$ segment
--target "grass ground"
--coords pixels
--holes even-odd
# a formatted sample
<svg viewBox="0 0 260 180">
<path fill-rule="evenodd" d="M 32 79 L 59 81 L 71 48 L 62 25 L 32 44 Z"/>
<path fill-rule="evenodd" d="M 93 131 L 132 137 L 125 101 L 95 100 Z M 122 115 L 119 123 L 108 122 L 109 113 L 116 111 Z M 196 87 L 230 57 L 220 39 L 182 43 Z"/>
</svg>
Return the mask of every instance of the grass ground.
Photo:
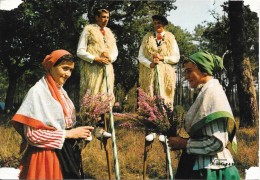
<svg viewBox="0 0 260 180">
<path fill-rule="evenodd" d="M 145 135 L 144 130 L 137 128 L 128 129 L 117 126 L 116 129 L 116 139 L 121 179 L 142 179 L 143 169 L 144 139 Z M 234 156 L 235 164 L 239 170 L 241 177 L 245 178 L 245 170 L 249 168 L 249 167 L 258 166 L 259 136 L 259 127 L 253 128 L 240 128 L 237 133 L 238 143 L 238 154 Z M 0 167 L 18 167 L 20 158 L 19 151 L 20 136 L 12 127 L 10 124 L 10 117 L 6 116 L 0 115 L 0 140 L 1 144 L 0 149 Z M 107 165 L 105 152 L 103 147 L 101 146 L 100 141 L 95 138 L 83 149 L 82 155 L 83 159 L 83 166 L 86 177 L 96 179 L 108 179 Z M 166 179 L 166 162 L 163 147 L 157 138 L 152 145 L 152 147 L 148 154 L 147 165 L 147 177 L 151 179 Z M 175 173 L 178 161 L 178 152 L 171 152 L 172 164 Z M 125 120 L 116 118 L 116 125 L 117 123 Z M 111 151 L 110 151 L 112 163 L 113 163 L 112 151 L 112 147 L 110 146 Z M 116 176 L 113 174 L 112 179 Z"/>
</svg>

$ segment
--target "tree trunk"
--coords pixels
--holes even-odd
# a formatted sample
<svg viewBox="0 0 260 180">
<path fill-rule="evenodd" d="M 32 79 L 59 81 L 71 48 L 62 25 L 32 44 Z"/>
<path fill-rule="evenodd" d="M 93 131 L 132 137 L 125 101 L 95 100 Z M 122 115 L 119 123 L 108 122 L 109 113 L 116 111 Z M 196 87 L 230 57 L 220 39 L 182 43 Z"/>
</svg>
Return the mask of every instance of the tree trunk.
<svg viewBox="0 0 260 180">
<path fill-rule="evenodd" d="M 258 108 L 256 94 L 254 83 L 253 79 L 252 74 L 251 66 L 249 58 L 244 58 L 242 65 L 244 69 L 243 74 L 243 81 L 242 92 L 246 92 L 242 94 L 243 99 L 244 97 L 244 103 L 245 101 L 251 111 L 245 111 L 243 114 L 243 119 L 245 119 L 250 118 L 252 122 L 249 122 L 249 125 L 256 125 L 259 116 L 258 112 Z M 243 104 L 242 106 L 244 106 Z"/>
<path fill-rule="evenodd" d="M 8 113 L 13 110 L 14 102 L 15 93 L 16 89 L 17 78 L 16 78 L 13 76 L 10 77 L 9 75 L 9 86 L 8 86 L 6 98 L 5 103 L 6 107 L 5 105 L 5 111 Z"/>
<path fill-rule="evenodd" d="M 177 105 L 183 104 L 182 103 L 182 88 L 183 90 L 181 79 L 181 68 L 179 67 L 177 67 L 176 70 L 177 71 L 176 76 L 176 80 L 175 95 L 174 104 Z"/>
<path fill-rule="evenodd" d="M 230 29 L 231 43 L 232 57 L 234 61 L 236 80 L 238 88 L 239 107 L 240 111 L 240 126 L 244 127 L 251 126 L 255 126 L 257 122 L 258 118 L 258 112 L 256 96 L 252 74 L 249 60 L 246 56 L 246 41 L 244 33 L 243 7 L 243 1 L 229 1 L 229 9 Z"/>
</svg>

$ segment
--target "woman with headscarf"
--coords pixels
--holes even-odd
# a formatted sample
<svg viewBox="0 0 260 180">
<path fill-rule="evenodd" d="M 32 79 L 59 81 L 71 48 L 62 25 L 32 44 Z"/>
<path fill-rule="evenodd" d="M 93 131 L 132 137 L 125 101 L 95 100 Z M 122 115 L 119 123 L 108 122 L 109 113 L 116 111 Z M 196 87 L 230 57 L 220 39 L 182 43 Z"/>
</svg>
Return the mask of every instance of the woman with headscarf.
<svg viewBox="0 0 260 180">
<path fill-rule="evenodd" d="M 76 121 L 75 108 L 63 87 L 66 81 L 71 75 L 74 68 L 75 59 L 67 50 L 54 50 L 51 54 L 46 56 L 42 63 L 46 73 L 29 91 L 25 97 L 20 107 L 12 119 L 13 124 L 16 130 L 19 132 L 23 139 L 21 146 L 21 150 L 25 150 L 20 166 L 20 179 L 69 179 L 84 178 L 81 163 L 81 151 L 76 142 L 77 139 L 87 139 L 91 134 L 93 127 L 85 126 L 74 128 Z"/>
<path fill-rule="evenodd" d="M 178 179 L 235 179 L 240 179 L 238 171 L 234 164 L 234 162 L 231 154 L 227 147 L 229 140 L 232 144 L 232 148 L 236 153 L 237 149 L 235 134 L 236 127 L 232 111 L 225 93 L 222 87 L 217 79 L 214 79 L 213 75 L 223 69 L 223 59 L 206 51 L 200 51 L 190 56 L 184 61 L 185 77 L 189 83 L 191 88 L 195 88 L 199 92 L 194 102 L 188 111 L 185 118 L 185 129 L 189 135 L 189 138 L 175 137 L 168 137 L 168 144 L 171 150 L 178 150 L 182 149 L 182 155 L 180 160 L 175 178 Z"/>
</svg>

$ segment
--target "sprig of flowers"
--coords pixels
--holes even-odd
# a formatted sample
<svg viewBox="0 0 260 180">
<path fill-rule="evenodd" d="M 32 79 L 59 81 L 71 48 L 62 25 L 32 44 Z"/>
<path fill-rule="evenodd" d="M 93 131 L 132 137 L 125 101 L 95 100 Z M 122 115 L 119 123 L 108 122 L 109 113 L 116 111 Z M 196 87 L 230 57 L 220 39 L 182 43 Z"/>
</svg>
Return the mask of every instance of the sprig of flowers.
<svg viewBox="0 0 260 180">
<path fill-rule="evenodd" d="M 115 113 L 114 111 L 113 115 L 119 118 L 127 119 L 127 121 L 120 122 L 119 127 L 130 129 L 134 129 L 138 127 L 140 124 L 138 120 L 139 118 L 138 114 L 128 113 Z"/>
<path fill-rule="evenodd" d="M 81 125 L 93 125 L 98 121 L 100 120 L 100 116 L 110 111 L 111 107 L 109 106 L 109 102 L 112 101 L 113 97 L 108 95 L 104 93 L 92 94 L 90 90 L 87 90 L 82 100 L 81 106 L 81 110 L 80 114 L 81 118 Z"/>
<path fill-rule="evenodd" d="M 152 97 L 148 95 L 140 88 L 138 88 L 138 95 L 139 93 L 138 100 L 138 109 L 137 111 L 141 118 L 139 118 L 144 125 L 149 129 L 154 132 L 158 133 L 165 134 L 165 135 L 171 133 L 171 135 L 173 135 L 177 133 L 177 129 L 178 123 L 174 118 L 174 114 L 172 109 L 171 109 L 169 104 L 165 104 L 164 100 L 162 97 L 155 95 L 157 96 Z"/>
</svg>

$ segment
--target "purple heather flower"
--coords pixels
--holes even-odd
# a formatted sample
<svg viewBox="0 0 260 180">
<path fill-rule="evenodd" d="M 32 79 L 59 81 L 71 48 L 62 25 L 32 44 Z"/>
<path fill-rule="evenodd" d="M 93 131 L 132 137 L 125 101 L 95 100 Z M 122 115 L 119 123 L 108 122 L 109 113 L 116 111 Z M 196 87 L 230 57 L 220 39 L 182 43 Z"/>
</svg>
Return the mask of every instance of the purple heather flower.
<svg viewBox="0 0 260 180">
<path fill-rule="evenodd" d="M 92 95 L 90 90 L 87 90 L 82 100 L 82 102 L 81 106 L 85 111 L 86 116 L 88 120 L 86 121 L 98 121 L 98 118 L 99 120 L 101 114 L 104 114 L 110 110 L 109 102 L 114 98 L 110 96 L 108 96 L 104 93 L 93 94 Z"/>
<path fill-rule="evenodd" d="M 169 128 L 169 120 L 167 114 L 167 112 L 165 106 L 168 106 L 164 103 L 164 99 L 160 96 L 156 95 L 152 97 L 147 94 L 140 88 L 138 88 L 138 109 L 137 111 L 140 117 L 141 123 L 142 121 L 144 125 L 147 125 L 148 124 L 144 122 L 146 121 L 150 122 L 155 125 L 155 127 L 159 128 L 163 128 L 165 129 L 161 131 L 164 131 Z M 157 129 L 157 132 L 161 130 Z M 154 129 L 154 126 L 152 126 L 153 127 Z"/>
</svg>

